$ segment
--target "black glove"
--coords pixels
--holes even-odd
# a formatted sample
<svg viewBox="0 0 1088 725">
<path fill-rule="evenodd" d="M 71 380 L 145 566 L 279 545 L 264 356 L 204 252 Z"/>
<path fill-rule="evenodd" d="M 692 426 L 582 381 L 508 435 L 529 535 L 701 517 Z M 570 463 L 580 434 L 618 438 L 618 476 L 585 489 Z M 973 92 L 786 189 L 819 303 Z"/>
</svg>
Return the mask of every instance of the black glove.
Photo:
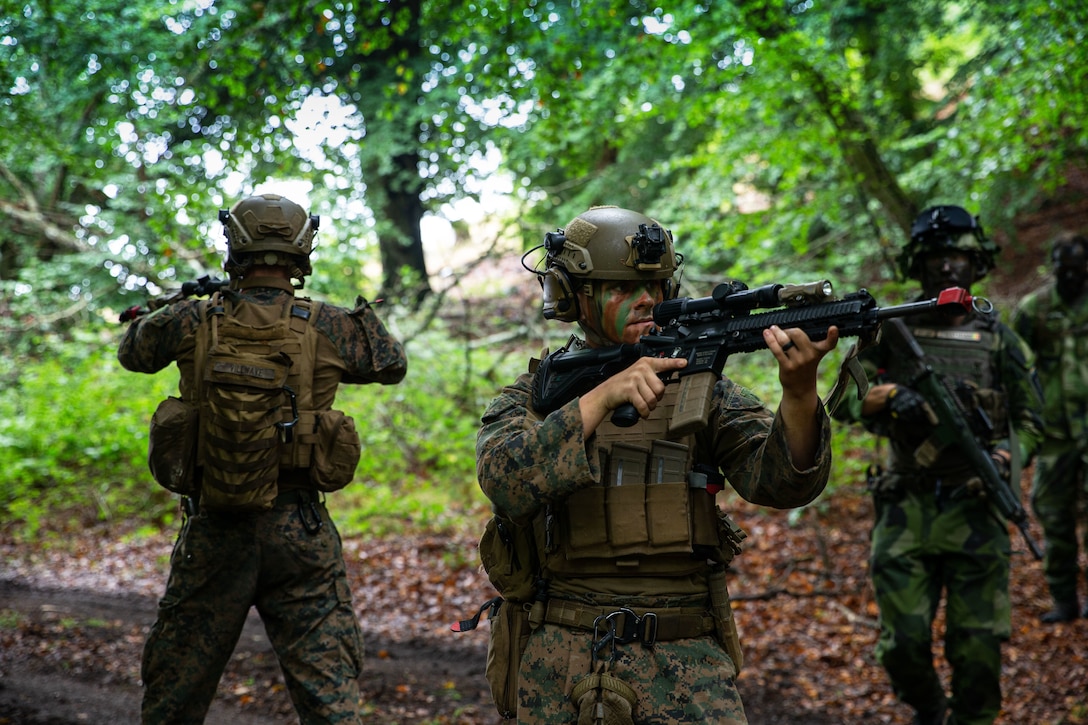
<svg viewBox="0 0 1088 725">
<path fill-rule="evenodd" d="M 906 386 L 897 385 L 888 393 L 887 406 L 891 419 L 907 424 L 914 425 L 929 424 L 936 425 L 938 421 L 936 415 L 920 393 Z"/>
</svg>

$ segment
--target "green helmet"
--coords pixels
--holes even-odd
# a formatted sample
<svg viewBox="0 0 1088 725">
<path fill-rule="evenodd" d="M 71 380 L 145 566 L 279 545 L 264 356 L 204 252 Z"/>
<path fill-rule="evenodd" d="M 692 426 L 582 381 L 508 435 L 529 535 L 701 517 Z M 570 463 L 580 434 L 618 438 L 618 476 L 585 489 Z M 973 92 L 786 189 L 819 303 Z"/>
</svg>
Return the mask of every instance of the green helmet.
<svg viewBox="0 0 1088 725">
<path fill-rule="evenodd" d="M 929 253 L 950 250 L 963 251 L 971 256 L 974 268 L 976 282 L 982 279 L 994 265 L 995 257 L 1000 249 L 996 243 L 987 238 L 977 216 L 973 216 L 962 207 L 949 205 L 928 207 L 913 221 L 910 239 L 899 257 L 900 270 L 906 278 L 920 279 L 923 258 Z"/>
<path fill-rule="evenodd" d="M 543 314 L 545 318 L 573 321 L 578 319 L 576 287 L 597 280 L 662 280 L 666 298 L 672 297 L 670 283 L 681 259 L 674 251 L 672 233 L 656 221 L 640 213 L 613 206 L 596 206 L 580 214 L 563 228 L 545 235 L 544 247 L 546 251 L 545 270 L 540 276 L 543 293 Z"/>
<path fill-rule="evenodd" d="M 224 225 L 228 248 L 225 270 L 231 274 L 242 273 L 253 262 L 294 267 L 292 275 L 300 278 L 312 272 L 309 260 L 315 234 L 319 226 L 319 216 L 307 214 L 301 206 L 277 194 L 263 194 L 246 198 L 238 202 L 229 210 L 220 210 L 219 219 Z"/>
</svg>

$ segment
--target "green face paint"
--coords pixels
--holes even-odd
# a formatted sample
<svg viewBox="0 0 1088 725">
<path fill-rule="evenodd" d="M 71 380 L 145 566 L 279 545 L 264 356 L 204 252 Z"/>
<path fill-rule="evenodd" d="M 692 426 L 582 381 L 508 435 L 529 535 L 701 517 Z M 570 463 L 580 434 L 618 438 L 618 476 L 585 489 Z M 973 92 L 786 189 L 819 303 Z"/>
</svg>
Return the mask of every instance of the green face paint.
<svg viewBox="0 0 1088 725">
<path fill-rule="evenodd" d="M 612 344 L 637 343 L 640 337 L 652 329 L 652 307 L 663 300 L 660 282 L 656 280 L 642 281 L 629 281 L 603 282 L 596 285 L 592 308 L 594 320 L 590 320 L 593 327 L 598 330 L 604 342 Z"/>
</svg>

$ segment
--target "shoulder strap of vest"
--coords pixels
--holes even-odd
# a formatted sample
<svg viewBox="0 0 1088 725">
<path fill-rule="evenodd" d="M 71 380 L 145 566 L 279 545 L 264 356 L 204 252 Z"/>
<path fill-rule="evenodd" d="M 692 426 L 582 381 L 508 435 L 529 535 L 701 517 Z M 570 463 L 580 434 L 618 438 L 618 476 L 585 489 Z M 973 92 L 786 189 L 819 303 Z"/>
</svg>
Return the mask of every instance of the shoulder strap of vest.
<svg viewBox="0 0 1088 725">
<path fill-rule="evenodd" d="M 216 341 L 218 329 L 218 317 L 224 313 L 224 303 L 219 292 L 215 291 L 208 299 L 200 301 L 198 308 L 198 316 L 201 321 L 195 335 L 194 364 L 194 393 L 198 402 L 203 399 L 203 379 L 208 352 Z"/>
<path fill-rule="evenodd" d="M 204 376 L 208 354 L 212 344 L 212 339 L 217 329 L 218 317 L 224 311 L 218 290 L 209 299 L 201 300 L 198 306 L 198 315 L 200 322 L 195 332 L 192 396 L 199 415 L 204 415 L 203 405 L 204 397 Z M 198 439 L 196 447 L 196 466 L 204 466 L 204 427 L 198 424 Z"/>
<path fill-rule="evenodd" d="M 289 323 L 291 330 L 302 337 L 301 358 L 297 363 L 307 379 L 301 381 L 298 402 L 300 408 L 308 410 L 313 408 L 313 382 L 317 361 L 318 333 L 316 323 L 323 305 L 320 301 L 315 301 L 308 298 L 296 298 L 290 306 Z"/>
</svg>

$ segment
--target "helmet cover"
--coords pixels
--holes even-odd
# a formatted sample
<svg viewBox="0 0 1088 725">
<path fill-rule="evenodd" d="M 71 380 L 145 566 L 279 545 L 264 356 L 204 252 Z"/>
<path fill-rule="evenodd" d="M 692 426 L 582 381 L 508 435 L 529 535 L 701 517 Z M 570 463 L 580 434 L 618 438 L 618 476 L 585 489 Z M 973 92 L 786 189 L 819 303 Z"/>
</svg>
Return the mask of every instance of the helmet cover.
<svg viewBox="0 0 1088 725">
<path fill-rule="evenodd" d="M 671 279 L 678 266 L 671 232 L 656 221 L 640 213 L 613 206 L 596 206 L 577 216 L 561 230 L 546 235 L 547 267 L 560 267 L 570 275 L 595 280 Z"/>
<path fill-rule="evenodd" d="M 319 216 L 307 214 L 301 206 L 282 196 L 270 193 L 244 198 L 229 209 L 219 211 L 219 220 L 223 223 L 228 245 L 227 272 L 244 268 L 242 254 L 256 260 L 252 255 L 263 252 L 267 264 L 295 265 L 302 274 L 309 274 L 311 269 L 308 259 L 313 247 L 313 239 L 319 224 Z"/>
</svg>

